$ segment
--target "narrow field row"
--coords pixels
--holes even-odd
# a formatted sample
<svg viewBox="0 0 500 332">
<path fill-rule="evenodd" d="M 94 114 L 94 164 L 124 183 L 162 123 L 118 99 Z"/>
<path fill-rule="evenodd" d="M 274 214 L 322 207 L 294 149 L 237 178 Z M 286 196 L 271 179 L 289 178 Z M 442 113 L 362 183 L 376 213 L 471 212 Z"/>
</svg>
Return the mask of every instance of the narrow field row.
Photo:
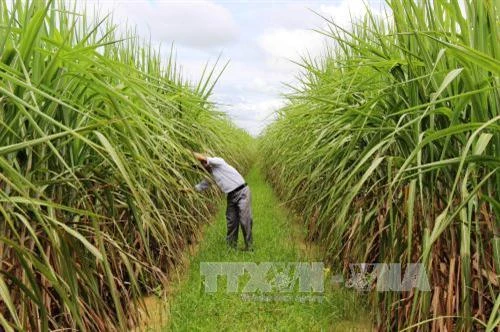
<svg viewBox="0 0 500 332">
<path fill-rule="evenodd" d="M 244 275 L 239 279 L 238 292 L 227 293 L 227 278 L 219 277 L 217 291 L 212 293 L 206 292 L 203 283 L 205 279 L 200 272 L 200 264 L 209 262 L 218 263 L 260 263 L 265 262 L 278 263 L 315 262 L 318 258 L 318 250 L 307 246 L 302 240 L 302 233 L 295 227 L 286 211 L 282 209 L 270 186 L 265 181 L 257 168 L 253 168 L 247 178 L 252 193 L 254 220 L 254 237 L 255 247 L 253 252 L 228 249 L 225 242 L 226 225 L 223 205 L 214 223 L 207 228 L 196 255 L 191 258 L 187 275 L 181 278 L 180 282 L 174 283 L 169 303 L 170 312 L 167 325 L 163 326 L 163 330 L 188 331 L 212 331 L 223 330 L 240 331 L 271 330 L 275 331 L 306 330 L 312 331 L 331 330 L 345 331 L 352 330 L 360 331 L 369 330 L 370 325 L 363 310 L 363 298 L 357 296 L 354 291 L 330 286 L 330 272 L 324 271 L 325 292 L 303 293 L 296 289 L 291 292 L 274 289 L 269 293 L 244 293 L 243 289 L 249 281 L 249 275 Z M 271 283 L 277 279 L 270 269 Z M 241 232 L 238 247 L 242 246 Z"/>
</svg>

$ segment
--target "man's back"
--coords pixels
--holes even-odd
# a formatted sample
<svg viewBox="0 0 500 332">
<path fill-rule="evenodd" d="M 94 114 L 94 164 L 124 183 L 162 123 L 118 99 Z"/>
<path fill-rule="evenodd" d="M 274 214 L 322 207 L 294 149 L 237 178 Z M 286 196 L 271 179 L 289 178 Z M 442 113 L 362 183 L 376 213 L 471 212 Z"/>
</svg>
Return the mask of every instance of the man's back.
<svg viewBox="0 0 500 332">
<path fill-rule="evenodd" d="M 241 175 L 235 168 L 230 165 L 226 163 L 224 159 L 217 157 L 208 157 L 207 160 L 208 165 L 212 168 L 212 175 L 216 183 L 219 187 L 224 193 L 228 193 L 232 191 L 245 183 L 244 179 Z"/>
</svg>

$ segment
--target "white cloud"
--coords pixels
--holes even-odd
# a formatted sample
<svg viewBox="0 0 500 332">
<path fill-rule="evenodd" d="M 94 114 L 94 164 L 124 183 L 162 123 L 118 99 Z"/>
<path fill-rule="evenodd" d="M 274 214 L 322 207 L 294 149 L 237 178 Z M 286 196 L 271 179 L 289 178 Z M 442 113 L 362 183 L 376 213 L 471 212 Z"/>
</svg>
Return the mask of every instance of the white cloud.
<svg viewBox="0 0 500 332">
<path fill-rule="evenodd" d="M 367 7 L 364 0 L 343 0 L 340 4 L 336 5 L 321 5 L 319 11 L 320 14 L 328 19 L 334 23 L 344 28 L 349 27 L 352 21 L 363 17 L 367 12 Z M 378 9 L 373 6 L 368 5 L 372 13 L 378 15 Z"/>
<path fill-rule="evenodd" d="M 263 13 L 263 19 L 267 21 L 270 28 L 277 28 L 275 27 L 291 29 L 302 28 L 309 26 L 312 26 L 317 23 L 317 16 L 309 7 L 306 2 L 301 1 L 288 3 L 282 2 L 279 6 L 271 7 L 270 10 Z"/>
<path fill-rule="evenodd" d="M 153 41 L 169 44 L 173 42 L 177 45 L 183 45 L 200 49 L 220 47 L 238 39 L 239 29 L 230 11 L 223 6 L 207 0 L 185 1 L 132 1 L 116 0 L 102 1 L 94 0 L 88 1 L 88 5 L 95 5 L 105 12 L 112 12 L 115 23 L 119 24 L 122 29 L 127 24 L 133 27 L 137 25 L 137 31 L 141 36 L 146 37 L 150 35 Z"/>
<path fill-rule="evenodd" d="M 266 93 L 275 92 L 273 93 L 280 92 L 278 91 L 276 85 L 271 82 L 270 81 L 270 80 L 265 77 L 254 77 L 247 85 L 246 87 L 251 90 L 260 93 Z"/>
<path fill-rule="evenodd" d="M 268 57 L 267 61 L 273 66 L 284 71 L 297 70 L 297 67 L 289 60 L 296 61 L 300 61 L 301 56 L 308 56 L 315 58 L 321 55 L 330 41 L 330 38 L 313 30 L 324 30 L 329 24 L 323 17 L 344 28 L 348 28 L 352 21 L 363 17 L 367 12 L 364 0 L 344 0 L 336 5 L 322 5 L 312 9 L 317 13 L 314 20 L 310 18 L 312 12 L 303 7 L 301 12 L 295 7 L 290 7 L 288 13 L 286 10 L 281 13 L 281 19 L 283 25 L 290 24 L 285 22 L 292 22 L 295 27 L 298 21 L 295 15 L 302 15 L 308 18 L 306 21 L 309 26 L 304 26 L 298 28 L 274 27 L 265 31 L 257 39 L 259 45 Z M 378 8 L 368 5 L 375 15 L 379 15 Z M 283 18 L 289 16 L 287 20 Z"/>
<path fill-rule="evenodd" d="M 247 130 L 251 134 L 255 136 L 259 134 L 273 119 L 274 112 L 284 106 L 284 100 L 277 98 L 272 98 L 253 103 L 243 102 L 228 106 L 225 107 L 226 111 L 234 122 L 239 126 Z"/>
<path fill-rule="evenodd" d="M 324 45 L 324 40 L 321 35 L 314 31 L 303 29 L 290 29 L 278 28 L 267 32 L 260 36 L 258 40 L 261 47 L 272 57 L 279 59 L 285 59 L 298 60 L 302 56 L 307 54 L 316 55 L 320 53 Z"/>
</svg>

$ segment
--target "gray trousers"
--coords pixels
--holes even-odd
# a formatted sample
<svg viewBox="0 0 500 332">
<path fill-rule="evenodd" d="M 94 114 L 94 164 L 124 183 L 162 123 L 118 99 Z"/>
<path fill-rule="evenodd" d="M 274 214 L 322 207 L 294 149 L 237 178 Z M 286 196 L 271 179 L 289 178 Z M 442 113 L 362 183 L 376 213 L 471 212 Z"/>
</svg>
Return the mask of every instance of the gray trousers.
<svg viewBox="0 0 500 332">
<path fill-rule="evenodd" d="M 227 244 L 231 247 L 236 248 L 237 244 L 239 226 L 241 225 L 241 227 L 245 243 L 245 249 L 252 249 L 252 227 L 253 221 L 251 209 L 251 196 L 249 187 L 247 186 L 242 189 L 234 193 L 229 193 L 227 196 L 227 208 L 226 212 L 227 230 L 227 238 L 226 236 Z"/>
</svg>

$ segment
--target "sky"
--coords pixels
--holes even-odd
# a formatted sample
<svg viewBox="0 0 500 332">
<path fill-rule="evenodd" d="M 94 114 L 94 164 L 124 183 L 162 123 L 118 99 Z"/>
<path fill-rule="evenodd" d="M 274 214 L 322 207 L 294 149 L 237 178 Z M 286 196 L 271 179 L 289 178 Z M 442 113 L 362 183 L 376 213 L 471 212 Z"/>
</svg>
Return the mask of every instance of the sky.
<svg viewBox="0 0 500 332">
<path fill-rule="evenodd" d="M 325 1 L 313 0 L 279 1 L 246 0 L 186 0 L 87 0 L 86 5 L 99 8 L 103 13 L 111 12 L 115 23 L 124 31 L 127 26 L 136 28 L 138 34 L 162 49 L 162 56 L 168 59 L 173 42 L 178 65 L 182 70 L 183 76 L 194 83 L 198 81 L 206 63 L 212 66 L 220 55 L 220 64 L 229 63 L 215 87 L 211 99 L 221 110 L 226 112 L 235 124 L 256 136 L 272 121 L 274 112 L 285 104 L 284 94 L 289 90 L 285 84 L 294 84 L 301 67 L 293 61 L 300 61 L 300 56 L 320 57 L 329 38 L 315 31 L 326 28 L 325 16 L 341 26 L 347 26 L 351 16 L 358 17 L 364 14 L 368 5 L 375 13 L 383 12 L 384 0 L 335 0 Z"/>
</svg>

